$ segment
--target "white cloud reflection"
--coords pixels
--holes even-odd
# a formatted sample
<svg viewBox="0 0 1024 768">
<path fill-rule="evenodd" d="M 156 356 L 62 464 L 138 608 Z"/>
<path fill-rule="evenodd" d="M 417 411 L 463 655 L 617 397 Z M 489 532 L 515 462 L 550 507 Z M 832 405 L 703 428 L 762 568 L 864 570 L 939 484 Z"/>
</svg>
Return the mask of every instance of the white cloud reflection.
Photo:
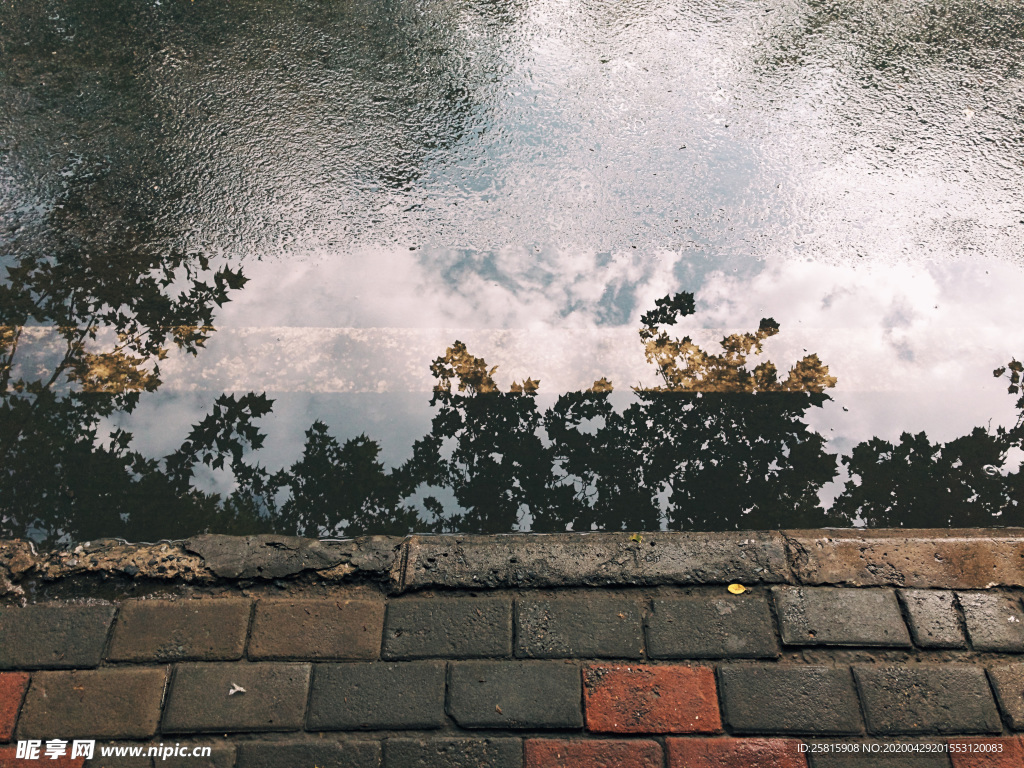
<svg viewBox="0 0 1024 768">
<path fill-rule="evenodd" d="M 636 333 L 640 314 L 659 296 L 674 290 L 696 290 L 699 311 L 677 329 L 710 346 L 728 332 L 755 329 L 761 317 L 775 317 L 783 331 L 766 343 L 764 356 L 785 368 L 809 352 L 816 352 L 838 378 L 833 404 L 811 415 L 813 425 L 842 450 L 874 434 L 892 439 L 904 430 L 927 430 L 934 439 L 948 439 L 979 424 L 1012 422 L 1013 400 L 990 372 L 1015 356 L 1024 356 L 1024 328 L 1016 321 L 1024 274 L 1002 261 L 970 265 L 924 263 L 887 266 L 841 266 L 781 259 L 748 276 L 713 271 L 686 284 L 673 277 L 687 265 L 677 256 L 607 258 L 581 253 L 557 262 L 578 267 L 559 272 L 515 254 L 493 258 L 492 279 L 458 280 L 454 291 L 446 271 L 407 261 L 403 270 L 381 258 L 382 268 L 355 273 L 331 262 L 310 265 L 282 285 L 274 269 L 259 270 L 224 315 L 217 331 L 200 357 L 168 360 L 161 392 L 269 391 L 344 401 L 349 396 L 416 394 L 426 406 L 432 384 L 428 363 L 457 338 L 498 368 L 502 386 L 528 375 L 541 380 L 541 392 L 550 395 L 585 387 L 605 375 L 619 388 L 656 382 Z M 619 302 L 617 322 L 606 322 L 609 295 Z M 347 327 L 352 318 L 377 320 L 380 326 Z M 335 424 L 339 437 L 352 434 L 354 425 Z M 380 303 L 380 283 L 387 283 L 387 303 Z M 301 415 L 307 423 L 319 416 L 312 411 Z"/>
</svg>

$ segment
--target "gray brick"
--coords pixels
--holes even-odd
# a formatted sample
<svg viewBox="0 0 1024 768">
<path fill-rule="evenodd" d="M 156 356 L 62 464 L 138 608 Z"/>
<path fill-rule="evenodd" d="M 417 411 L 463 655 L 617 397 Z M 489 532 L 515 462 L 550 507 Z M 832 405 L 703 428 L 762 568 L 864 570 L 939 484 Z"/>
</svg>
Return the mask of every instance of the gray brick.
<svg viewBox="0 0 1024 768">
<path fill-rule="evenodd" d="M 153 768 L 154 764 L 153 758 L 146 756 L 135 757 L 125 756 L 103 757 L 100 753 L 100 747 L 122 746 L 127 747 L 139 746 L 133 742 L 113 742 L 105 744 L 97 743 L 94 752 L 94 758 L 84 762 L 84 768 Z M 149 745 L 144 745 L 144 750 L 148 750 Z M 160 763 L 161 768 L 166 764 Z M 44 761 L 39 765 L 46 765 Z"/>
<path fill-rule="evenodd" d="M 311 768 L 318 765 L 327 768 L 378 768 L 381 763 L 381 752 L 380 743 L 375 741 L 333 741 L 320 739 L 315 741 L 273 742 L 246 742 L 239 745 L 236 768 Z"/>
<path fill-rule="evenodd" d="M 705 594 L 670 599 L 654 600 L 652 613 L 647 622 L 648 655 L 654 658 L 758 658 L 777 657 L 780 652 L 767 599 L 761 595 L 718 597 Z"/>
<path fill-rule="evenodd" d="M 460 739 L 452 738 L 423 740 L 391 738 L 384 743 L 384 768 L 521 768 L 523 763 L 522 744 L 519 739 L 501 738 Z"/>
<path fill-rule="evenodd" d="M 380 601 L 359 600 L 311 599 L 287 600 L 258 600 L 255 610 L 248 654 L 251 659 L 308 660 L 371 660 L 377 658 L 380 650 L 384 615 L 384 603 Z"/>
<path fill-rule="evenodd" d="M 573 593 L 548 597 L 517 598 L 516 655 L 522 657 L 547 658 L 611 658 L 634 659 L 642 657 L 643 647 L 641 605 L 638 598 L 610 595 Z"/>
<path fill-rule="evenodd" d="M 120 607 L 107 656 L 109 660 L 124 661 L 234 660 L 242 657 L 248 627 L 251 604 L 248 600 L 224 599 L 193 600 L 176 601 L 158 600 L 130 600 Z"/>
<path fill-rule="evenodd" d="M 1006 720 L 1013 729 L 1019 731 L 1024 730 L 1024 663 L 1011 663 L 991 666 L 988 671 L 999 705 Z"/>
<path fill-rule="evenodd" d="M 42 604 L 23 607 L 0 607 L 0 669 L 89 668 L 99 664 L 115 609 L 114 605 L 74 605 Z"/>
<path fill-rule="evenodd" d="M 987 651 L 1024 652 L 1024 616 L 1019 599 L 1007 595 L 971 592 L 958 592 L 957 597 L 963 611 L 969 637 L 975 650 Z"/>
<path fill-rule="evenodd" d="M 847 754 L 829 753 L 810 753 L 810 768 L 950 768 L 949 756 L 944 752 L 920 753 L 907 752 L 901 753 L 895 752 L 885 753 L 880 751 L 872 753 Z M 915 744 L 922 744 L 918 740 Z"/>
<path fill-rule="evenodd" d="M 449 697 L 449 713 L 461 726 L 469 728 L 514 728 L 518 729 L 577 728 L 582 727 L 581 696 L 581 672 L 576 666 L 560 662 L 454 662 L 450 664 Z"/>
<path fill-rule="evenodd" d="M 94 758 L 85 762 L 85 768 L 233 768 L 235 761 L 235 745 L 221 743 L 217 744 L 168 741 L 151 743 L 141 745 L 136 742 L 97 742 L 94 753 Z M 142 747 L 145 756 L 130 757 L 126 756 L 105 757 L 101 756 L 101 748 L 120 747 Z M 187 755 L 174 756 L 169 752 L 165 754 L 158 752 L 152 757 L 147 755 L 149 749 L 166 749 L 171 750 L 176 747 L 186 751 Z M 211 751 L 209 756 L 192 756 L 191 749 L 209 747 Z"/>
<path fill-rule="evenodd" d="M 155 768 L 233 768 L 235 764 L 235 756 L 236 750 L 234 744 L 205 744 L 198 743 L 189 745 L 190 747 L 207 746 L 211 747 L 210 755 L 205 757 L 181 756 L 162 757 L 154 760 Z"/>
<path fill-rule="evenodd" d="M 949 591 L 931 590 L 913 590 L 905 589 L 898 592 L 908 616 L 911 631 L 915 644 L 923 648 L 966 648 L 967 644 L 956 609 L 953 593 Z"/>
<path fill-rule="evenodd" d="M 303 723 L 310 675 L 310 665 L 293 663 L 181 663 L 175 667 L 164 713 L 163 733 L 184 733 L 264 731 L 284 731 L 301 729 Z M 229 693 L 236 686 L 243 688 L 245 692 Z"/>
<path fill-rule="evenodd" d="M 145 738 L 155 734 L 159 717 L 166 676 L 165 668 L 113 669 L 62 672 L 41 672 L 33 675 L 18 724 L 18 738 L 69 738 L 122 739 Z"/>
<path fill-rule="evenodd" d="M 854 668 L 869 732 L 882 735 L 939 733 L 944 734 L 993 733 L 1001 730 L 1000 719 L 983 669 L 977 666 L 961 664 L 890 666 L 886 667 L 859 665 Z"/>
<path fill-rule="evenodd" d="M 778 612 L 783 642 L 788 645 L 866 646 L 910 647 L 911 643 L 894 592 L 887 589 L 867 589 L 776 587 L 773 592 Z"/>
<path fill-rule="evenodd" d="M 310 730 L 330 730 L 439 728 L 444 722 L 445 667 L 443 662 L 429 661 L 415 661 L 396 663 L 358 663 L 317 665 L 314 670 L 308 725 Z"/>
<path fill-rule="evenodd" d="M 384 657 L 390 659 L 443 658 L 473 658 L 511 655 L 512 641 L 512 601 L 510 597 L 463 598 L 417 598 L 394 599 L 388 604 L 384 634 Z"/>
<path fill-rule="evenodd" d="M 849 669 L 817 666 L 787 666 L 737 664 L 721 666 L 719 670 L 720 690 L 726 722 L 738 733 L 843 735 L 860 733 L 862 729 L 857 696 Z"/>
</svg>

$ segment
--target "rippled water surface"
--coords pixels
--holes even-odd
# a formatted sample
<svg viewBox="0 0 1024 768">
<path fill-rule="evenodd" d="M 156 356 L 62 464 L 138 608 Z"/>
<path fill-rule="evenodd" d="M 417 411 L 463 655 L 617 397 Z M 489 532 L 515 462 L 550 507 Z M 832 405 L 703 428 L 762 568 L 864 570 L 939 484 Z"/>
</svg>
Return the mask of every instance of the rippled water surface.
<svg viewBox="0 0 1024 768">
<path fill-rule="evenodd" d="M 1019 295 L 1024 291 L 1024 14 L 1016 2 L 529 2 L 0 1 L 0 532 L 52 541 L 106 535 L 152 538 L 203 529 L 348 534 L 366 531 L 773 527 L 799 525 L 1002 525 L 1023 523 L 1017 360 L 1024 355 Z M 792 367 L 813 354 L 829 371 L 782 394 L 753 371 L 768 358 L 783 383 Z M 764 317 L 779 325 L 740 360 L 719 344 L 729 334 L 757 331 Z M 659 298 L 692 294 L 692 310 L 645 320 Z M 653 349 L 642 327 L 695 345 Z M 694 375 L 672 380 L 673 365 Z"/>
</svg>

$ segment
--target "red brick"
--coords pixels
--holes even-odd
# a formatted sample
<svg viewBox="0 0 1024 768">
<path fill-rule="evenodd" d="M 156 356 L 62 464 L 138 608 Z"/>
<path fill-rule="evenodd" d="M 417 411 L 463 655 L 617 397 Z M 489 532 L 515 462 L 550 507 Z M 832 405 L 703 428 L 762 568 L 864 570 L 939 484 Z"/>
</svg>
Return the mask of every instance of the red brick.
<svg viewBox="0 0 1024 768">
<path fill-rule="evenodd" d="M 0 742 L 10 741 L 13 735 L 19 709 L 29 682 L 29 675 L 25 673 L 0 673 Z"/>
<path fill-rule="evenodd" d="M 954 768 L 1020 768 L 1024 763 L 1024 744 L 1019 738 L 967 738 L 949 740 L 950 756 Z M 1001 751 L 982 751 L 987 745 Z"/>
<path fill-rule="evenodd" d="M 632 741 L 604 740 L 583 741 L 579 740 L 531 739 L 525 742 L 525 768 L 660 768 L 663 764 L 661 747 L 657 742 L 641 740 Z"/>
<path fill-rule="evenodd" d="M 682 666 L 595 666 L 584 669 L 584 695 L 587 729 L 597 732 L 635 733 L 712 733 L 722 731 L 714 673 L 711 668 Z"/>
<path fill-rule="evenodd" d="M 669 738 L 667 742 L 670 768 L 806 768 L 807 763 L 803 754 L 799 752 L 799 742 L 795 740 L 744 738 L 697 739 Z"/>
<path fill-rule="evenodd" d="M 40 768 L 44 765 L 48 768 L 81 768 L 84 764 L 84 758 L 78 757 L 73 760 L 66 756 L 56 759 L 40 759 L 34 760 L 16 759 L 16 746 L 0 747 L 0 768 Z M 44 755 L 41 749 L 40 756 Z"/>
</svg>

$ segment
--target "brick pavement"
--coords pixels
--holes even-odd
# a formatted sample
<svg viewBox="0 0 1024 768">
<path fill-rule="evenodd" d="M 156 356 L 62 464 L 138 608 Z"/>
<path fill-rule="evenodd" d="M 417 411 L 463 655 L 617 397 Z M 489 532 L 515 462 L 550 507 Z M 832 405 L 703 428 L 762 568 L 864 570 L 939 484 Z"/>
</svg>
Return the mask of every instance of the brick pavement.
<svg viewBox="0 0 1024 768">
<path fill-rule="evenodd" d="M 689 587 L 458 590 L 392 595 L 364 587 L 335 587 L 293 595 L 270 589 L 100 602 L 0 606 L 0 768 L 32 766 L 216 766 L 220 768 L 811 768 L 1024 768 L 1024 606 L 1019 589 L 979 591 L 874 587 L 757 586 L 738 596 L 717 585 Z M 100 757 L 89 760 L 17 760 L 14 745 L 20 740 L 96 738 L 98 747 L 210 746 L 209 758 Z"/>
</svg>

